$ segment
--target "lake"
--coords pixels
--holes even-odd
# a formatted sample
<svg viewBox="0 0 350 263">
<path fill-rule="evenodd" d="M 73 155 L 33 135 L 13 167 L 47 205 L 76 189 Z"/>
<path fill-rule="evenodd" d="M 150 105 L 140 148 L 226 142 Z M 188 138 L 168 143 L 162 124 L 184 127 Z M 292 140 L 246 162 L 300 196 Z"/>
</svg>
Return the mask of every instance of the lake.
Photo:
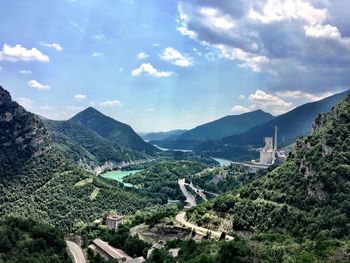
<svg viewBox="0 0 350 263">
<path fill-rule="evenodd" d="M 125 183 L 123 182 L 123 178 L 129 175 L 131 175 L 143 171 L 141 170 L 135 170 L 125 171 L 117 170 L 115 171 L 110 171 L 104 172 L 104 173 L 100 175 L 104 178 L 115 180 L 119 182 L 123 183 L 123 185 L 129 187 L 133 187 L 133 185 L 129 183 Z"/>
<path fill-rule="evenodd" d="M 213 159 L 220 163 L 221 166 L 223 166 L 229 165 L 233 162 L 231 161 L 226 159 L 218 158 L 211 158 Z"/>
<path fill-rule="evenodd" d="M 163 151 L 171 151 L 186 152 L 193 152 L 193 150 L 178 149 L 163 148 L 156 145 L 152 145 L 159 149 Z"/>
</svg>

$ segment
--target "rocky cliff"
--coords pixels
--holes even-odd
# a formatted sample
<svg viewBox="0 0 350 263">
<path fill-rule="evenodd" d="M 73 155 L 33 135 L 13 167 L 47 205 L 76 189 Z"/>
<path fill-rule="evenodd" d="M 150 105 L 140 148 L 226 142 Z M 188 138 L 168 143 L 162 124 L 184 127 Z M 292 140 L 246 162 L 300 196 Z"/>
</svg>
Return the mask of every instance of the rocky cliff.
<svg viewBox="0 0 350 263">
<path fill-rule="evenodd" d="M 0 86 L 0 163 L 0 167 L 8 166 L 19 163 L 24 162 L 33 156 L 38 156 L 50 148 L 50 140 L 48 139 L 48 135 L 40 119 L 35 115 L 26 111 L 25 109 L 16 102 L 13 101 L 8 91 Z"/>
</svg>

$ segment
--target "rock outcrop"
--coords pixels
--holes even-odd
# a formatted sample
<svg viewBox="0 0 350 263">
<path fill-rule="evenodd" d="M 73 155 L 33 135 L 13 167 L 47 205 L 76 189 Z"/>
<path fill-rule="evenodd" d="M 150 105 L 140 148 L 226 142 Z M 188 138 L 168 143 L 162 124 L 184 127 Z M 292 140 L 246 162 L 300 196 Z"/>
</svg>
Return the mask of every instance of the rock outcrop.
<svg viewBox="0 0 350 263">
<path fill-rule="evenodd" d="M 8 91 L 7 91 L 0 86 L 0 157 L 0 162 L 13 163 L 13 162 L 18 163 L 25 161 L 27 159 L 41 154 L 50 148 L 50 140 L 48 139 L 48 135 L 44 126 L 40 119 L 35 115 L 26 111 L 25 109 L 12 99 Z"/>
</svg>

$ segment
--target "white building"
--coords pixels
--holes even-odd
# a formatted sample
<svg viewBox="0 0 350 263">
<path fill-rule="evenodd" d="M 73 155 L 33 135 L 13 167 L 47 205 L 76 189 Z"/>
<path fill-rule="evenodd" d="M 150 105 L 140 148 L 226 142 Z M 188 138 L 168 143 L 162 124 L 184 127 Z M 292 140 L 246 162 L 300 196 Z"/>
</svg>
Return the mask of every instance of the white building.
<svg viewBox="0 0 350 263">
<path fill-rule="evenodd" d="M 275 163 L 277 150 L 277 126 L 275 126 L 275 137 L 273 141 L 273 137 L 265 137 L 264 142 L 265 142 L 265 146 L 264 147 L 261 151 L 260 154 L 260 162 L 258 163 L 265 165 L 271 165 Z"/>
</svg>

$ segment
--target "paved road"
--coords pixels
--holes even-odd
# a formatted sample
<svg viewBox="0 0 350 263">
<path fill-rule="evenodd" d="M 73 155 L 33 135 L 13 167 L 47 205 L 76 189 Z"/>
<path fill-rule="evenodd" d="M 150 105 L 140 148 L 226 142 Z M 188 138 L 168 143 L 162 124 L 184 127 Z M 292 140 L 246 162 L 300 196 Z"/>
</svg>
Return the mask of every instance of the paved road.
<svg viewBox="0 0 350 263">
<path fill-rule="evenodd" d="M 205 193 L 204 193 L 205 191 L 201 189 L 194 186 L 192 182 L 190 184 L 186 183 L 184 184 L 190 187 L 195 192 L 205 201 L 207 201 L 207 199 Z"/>
<path fill-rule="evenodd" d="M 77 263 L 86 263 L 86 261 L 83 253 L 80 247 L 75 243 L 67 240 L 66 243 L 70 251 L 74 258 L 74 262 Z"/>
<path fill-rule="evenodd" d="M 176 217 L 176 222 L 180 223 L 179 224 L 192 229 L 195 229 L 196 232 L 202 235 L 206 235 L 209 232 L 211 232 L 211 236 L 218 239 L 220 238 L 222 232 L 213 231 L 206 228 L 200 227 L 191 223 L 186 220 L 186 213 L 184 212 L 180 212 Z M 235 239 L 231 236 L 229 235 L 226 235 L 226 240 L 231 240 Z"/>
<path fill-rule="evenodd" d="M 186 201 L 189 205 L 191 207 L 196 205 L 196 201 L 194 196 L 190 193 L 187 190 L 185 186 L 185 179 L 179 179 L 178 182 L 180 188 L 182 192 L 186 198 Z"/>
</svg>

